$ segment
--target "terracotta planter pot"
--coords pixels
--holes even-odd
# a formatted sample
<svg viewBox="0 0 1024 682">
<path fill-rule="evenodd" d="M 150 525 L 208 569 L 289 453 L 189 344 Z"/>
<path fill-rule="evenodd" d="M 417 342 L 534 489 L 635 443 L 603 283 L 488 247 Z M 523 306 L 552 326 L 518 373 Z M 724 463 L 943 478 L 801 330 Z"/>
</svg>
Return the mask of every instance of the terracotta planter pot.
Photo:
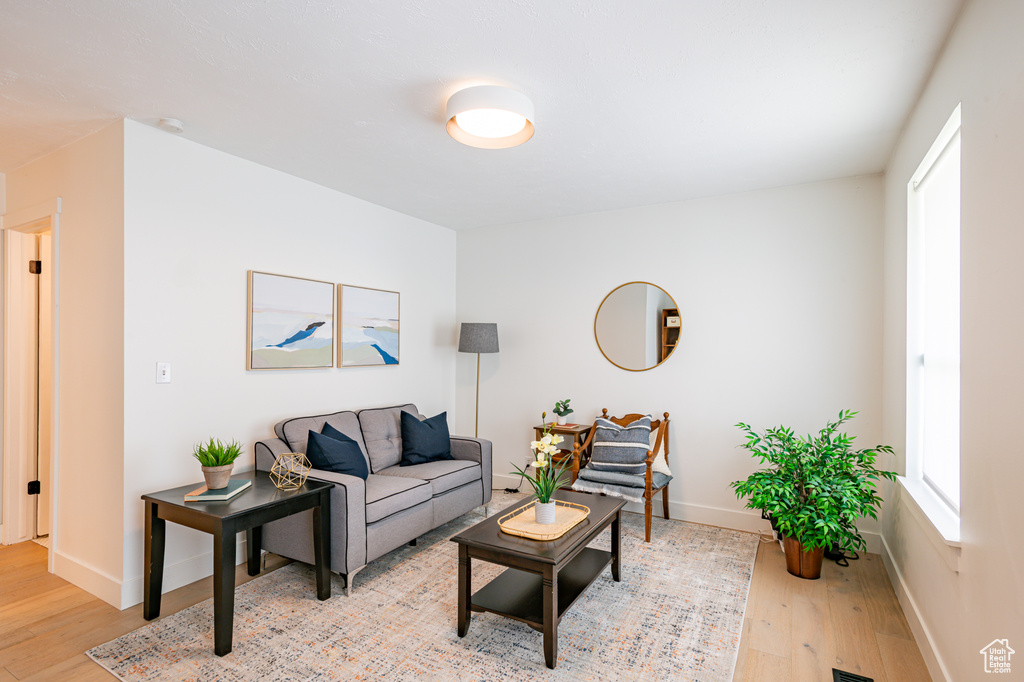
<svg viewBox="0 0 1024 682">
<path fill-rule="evenodd" d="M 226 488 L 230 479 L 231 473 L 234 465 L 232 464 L 215 467 L 210 467 L 202 466 L 202 470 L 206 481 L 206 485 L 209 490 L 213 490 Z"/>
<path fill-rule="evenodd" d="M 806 579 L 816 580 L 820 577 L 822 567 L 824 548 L 821 547 L 807 551 L 804 550 L 802 544 L 793 537 L 784 537 L 784 545 L 787 569 L 790 574 Z"/>
</svg>

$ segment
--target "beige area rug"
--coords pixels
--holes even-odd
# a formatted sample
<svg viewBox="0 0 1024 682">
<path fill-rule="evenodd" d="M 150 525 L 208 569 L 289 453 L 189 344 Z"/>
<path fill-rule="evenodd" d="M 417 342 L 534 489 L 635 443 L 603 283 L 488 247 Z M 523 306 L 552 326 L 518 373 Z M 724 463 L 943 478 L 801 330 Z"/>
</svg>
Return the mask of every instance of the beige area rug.
<svg viewBox="0 0 1024 682">
<path fill-rule="evenodd" d="M 91 650 L 88 656 L 125 681 L 390 680 L 731 680 L 758 542 L 757 535 L 655 518 L 651 544 L 644 543 L 643 515 L 623 513 L 623 563 L 620 583 L 613 582 L 608 568 L 560 620 L 557 670 L 545 668 L 542 634 L 518 622 L 491 614 L 474 613 L 468 635 L 460 640 L 456 632 L 457 545 L 446 539 L 516 500 L 496 493 L 494 501 L 422 537 L 417 547 L 404 547 L 372 563 L 356 576 L 352 597 L 344 597 L 341 579 L 335 576 L 331 600 L 318 602 L 311 568 L 297 562 L 236 588 L 232 654 L 222 657 L 214 656 L 212 599 L 205 601 Z M 474 560 L 474 591 L 503 571 L 502 567 Z M 593 545 L 609 549 L 608 530 Z"/>
</svg>

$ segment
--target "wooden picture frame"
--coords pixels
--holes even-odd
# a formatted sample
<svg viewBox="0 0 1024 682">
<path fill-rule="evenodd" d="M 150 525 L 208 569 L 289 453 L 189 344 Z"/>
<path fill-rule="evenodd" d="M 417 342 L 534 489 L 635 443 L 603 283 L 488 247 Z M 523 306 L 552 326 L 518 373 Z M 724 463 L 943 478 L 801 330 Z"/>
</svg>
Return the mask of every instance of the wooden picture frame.
<svg viewBox="0 0 1024 682">
<path fill-rule="evenodd" d="M 400 363 L 400 292 L 342 284 L 338 284 L 339 311 L 338 315 L 339 367 L 396 366 Z"/>
<path fill-rule="evenodd" d="M 247 370 L 311 369 L 334 367 L 334 334 L 335 288 L 334 283 L 250 270 L 248 274 L 247 307 Z"/>
</svg>

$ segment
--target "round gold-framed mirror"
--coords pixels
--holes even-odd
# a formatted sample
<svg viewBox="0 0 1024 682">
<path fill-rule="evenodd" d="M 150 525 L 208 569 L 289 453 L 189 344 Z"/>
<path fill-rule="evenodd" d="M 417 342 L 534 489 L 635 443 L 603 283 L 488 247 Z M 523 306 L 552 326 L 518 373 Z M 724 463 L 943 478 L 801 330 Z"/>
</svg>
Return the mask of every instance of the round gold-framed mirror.
<svg viewBox="0 0 1024 682">
<path fill-rule="evenodd" d="M 603 299 L 595 315 L 594 329 L 595 339 L 600 351 L 609 362 L 622 369 L 635 372 L 646 371 L 658 366 L 670 357 L 678 343 L 681 325 L 678 306 L 672 296 L 660 286 L 645 281 L 633 281 L 616 287 Z"/>
</svg>

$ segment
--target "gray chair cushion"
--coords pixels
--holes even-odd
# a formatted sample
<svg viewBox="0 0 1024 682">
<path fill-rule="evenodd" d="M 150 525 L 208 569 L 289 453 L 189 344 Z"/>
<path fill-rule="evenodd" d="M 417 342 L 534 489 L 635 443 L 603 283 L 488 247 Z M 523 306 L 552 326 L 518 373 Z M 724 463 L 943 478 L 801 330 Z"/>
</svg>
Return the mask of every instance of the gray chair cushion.
<svg viewBox="0 0 1024 682">
<path fill-rule="evenodd" d="M 423 480 L 428 481 L 432 488 L 432 495 L 438 495 L 470 482 L 480 480 L 481 476 L 481 466 L 475 462 L 460 460 L 442 460 L 427 463 L 402 467 L 396 466 L 381 470 L 378 474 L 382 476 L 390 476 Z"/>
<path fill-rule="evenodd" d="M 373 523 L 430 500 L 432 496 L 431 485 L 427 481 L 416 479 L 370 474 L 366 480 L 366 523 Z"/>
<path fill-rule="evenodd" d="M 308 434 L 310 430 L 320 432 L 325 423 L 329 423 L 335 428 L 358 443 L 363 454 L 367 456 L 367 450 L 360 427 L 360 423 L 356 413 L 349 411 L 344 411 L 335 413 L 323 415 L 293 418 L 278 423 L 275 427 L 275 431 L 279 438 L 286 442 L 293 452 L 306 453 Z M 367 457 L 368 465 L 371 460 Z"/>
<path fill-rule="evenodd" d="M 371 472 L 377 473 L 389 467 L 398 465 L 401 459 L 402 449 L 400 414 L 405 411 L 422 418 L 415 405 L 408 404 L 401 406 L 363 410 L 358 413 L 358 418 L 369 459 Z"/>
<path fill-rule="evenodd" d="M 646 485 L 646 474 L 627 474 L 611 471 L 603 471 L 584 468 L 579 471 L 579 478 L 595 482 L 644 489 Z M 657 489 L 662 487 L 671 481 L 672 477 L 659 472 L 652 472 L 652 488 Z"/>
</svg>

